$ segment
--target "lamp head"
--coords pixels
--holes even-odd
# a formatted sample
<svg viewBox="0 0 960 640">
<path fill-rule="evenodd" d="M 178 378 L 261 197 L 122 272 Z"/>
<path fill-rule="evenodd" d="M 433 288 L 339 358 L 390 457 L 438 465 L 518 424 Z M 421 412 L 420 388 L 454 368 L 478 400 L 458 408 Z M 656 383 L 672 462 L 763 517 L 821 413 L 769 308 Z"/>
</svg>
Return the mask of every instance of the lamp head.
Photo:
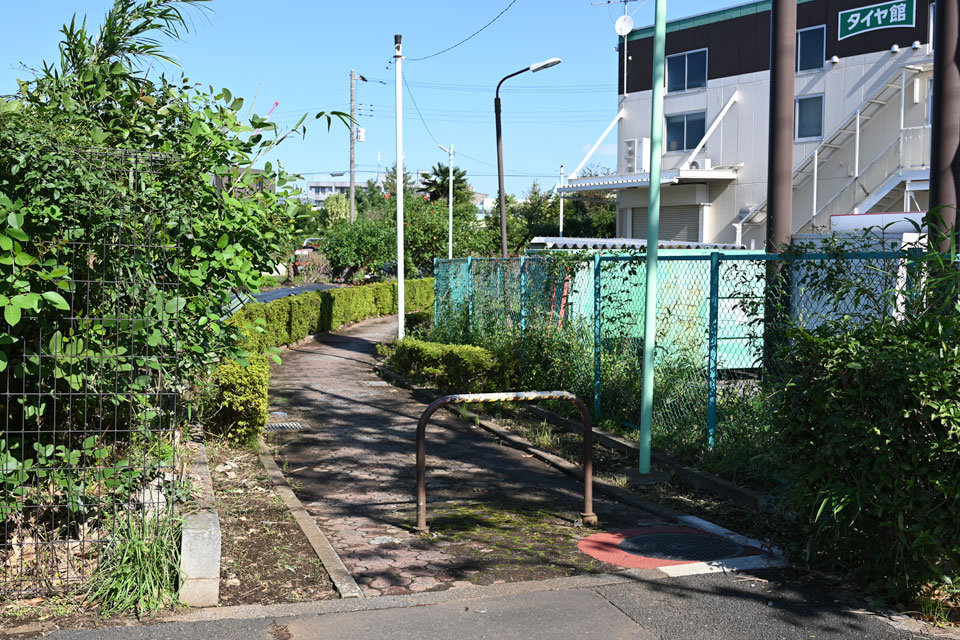
<svg viewBox="0 0 960 640">
<path fill-rule="evenodd" d="M 438 143 L 438 147 L 443 151 L 449 154 L 450 152 L 447 148 L 442 145 L 439 145 Z"/>
<path fill-rule="evenodd" d="M 563 61 L 559 58 L 552 58 L 544 61 L 531 64 L 529 68 L 530 72 L 536 72 L 559 64 Z"/>
</svg>

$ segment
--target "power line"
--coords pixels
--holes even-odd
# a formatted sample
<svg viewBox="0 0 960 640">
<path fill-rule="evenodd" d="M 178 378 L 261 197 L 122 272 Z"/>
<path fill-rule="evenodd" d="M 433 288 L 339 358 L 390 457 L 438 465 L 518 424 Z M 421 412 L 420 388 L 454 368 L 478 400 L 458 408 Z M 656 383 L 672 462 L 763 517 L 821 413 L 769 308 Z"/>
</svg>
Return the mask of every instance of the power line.
<svg viewBox="0 0 960 640">
<path fill-rule="evenodd" d="M 440 144 L 435 137 L 434 137 L 422 115 L 405 76 L 401 74 L 404 85 L 414 105 L 421 122 L 427 133 L 434 143 L 439 145 Z"/>
<path fill-rule="evenodd" d="M 447 52 L 463 44 L 471 39 L 490 26 L 515 4 L 516 0 L 512 0 L 500 13 L 498 13 L 495 17 L 482 27 L 470 35 L 459 42 L 447 48 L 427 56 L 416 58 L 407 58 L 408 61 L 420 61 L 435 57 Z"/>
</svg>

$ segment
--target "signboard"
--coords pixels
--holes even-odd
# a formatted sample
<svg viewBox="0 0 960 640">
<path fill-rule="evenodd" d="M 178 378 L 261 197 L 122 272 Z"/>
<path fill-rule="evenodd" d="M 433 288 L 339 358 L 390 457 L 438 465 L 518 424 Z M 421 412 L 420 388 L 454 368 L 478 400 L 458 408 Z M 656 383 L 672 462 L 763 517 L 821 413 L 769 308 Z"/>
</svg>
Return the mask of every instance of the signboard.
<svg viewBox="0 0 960 640">
<path fill-rule="evenodd" d="M 900 27 L 913 27 L 915 23 L 915 0 L 895 0 L 839 12 L 839 19 L 838 40 L 880 29 Z"/>
</svg>

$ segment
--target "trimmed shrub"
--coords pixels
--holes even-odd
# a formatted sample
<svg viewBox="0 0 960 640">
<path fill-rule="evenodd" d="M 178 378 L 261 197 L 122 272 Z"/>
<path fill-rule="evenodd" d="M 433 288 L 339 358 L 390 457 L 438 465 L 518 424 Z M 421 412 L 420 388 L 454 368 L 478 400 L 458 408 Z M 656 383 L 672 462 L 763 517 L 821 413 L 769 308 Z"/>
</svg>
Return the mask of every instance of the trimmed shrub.
<svg viewBox="0 0 960 640">
<path fill-rule="evenodd" d="M 230 320 L 243 328 L 248 350 L 259 353 L 269 348 L 292 343 L 321 332 L 337 330 L 345 325 L 374 317 L 397 313 L 397 282 L 387 282 L 333 289 L 320 292 L 311 292 L 290 296 L 266 303 L 250 303 L 237 312 Z M 406 305 L 407 311 L 427 311 L 433 308 L 433 278 L 405 281 Z"/>
<path fill-rule="evenodd" d="M 397 372 L 434 385 L 445 391 L 466 393 L 502 390 L 502 368 L 494 355 L 481 347 L 467 345 L 434 343 L 411 338 L 406 338 L 393 343 L 382 351 L 389 356 L 387 365 Z"/>
<path fill-rule="evenodd" d="M 244 443 L 253 442 L 262 431 L 267 422 L 268 386 L 270 370 L 267 358 L 259 354 L 249 356 L 247 365 L 234 361 L 227 361 L 220 364 L 215 370 L 212 377 L 216 390 L 215 406 L 219 409 L 206 421 L 211 431 L 233 441 Z"/>
<path fill-rule="evenodd" d="M 786 470 L 791 501 L 808 538 L 805 551 L 812 564 L 846 574 L 872 590 L 901 601 L 916 595 L 926 584 L 958 578 L 960 571 L 960 399 L 960 316 L 956 313 L 932 314 L 903 323 L 887 317 L 856 328 L 838 322 L 824 325 L 811 332 L 799 328 L 792 331 L 784 368 L 791 374 L 777 406 L 776 419 L 780 426 L 781 449 L 790 457 Z"/>
</svg>

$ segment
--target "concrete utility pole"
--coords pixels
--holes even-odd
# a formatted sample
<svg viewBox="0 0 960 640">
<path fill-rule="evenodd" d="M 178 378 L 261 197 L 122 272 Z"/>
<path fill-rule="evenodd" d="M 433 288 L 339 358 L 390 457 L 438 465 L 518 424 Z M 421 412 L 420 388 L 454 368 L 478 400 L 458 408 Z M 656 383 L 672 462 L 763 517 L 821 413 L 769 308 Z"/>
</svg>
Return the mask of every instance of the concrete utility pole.
<svg viewBox="0 0 960 640">
<path fill-rule="evenodd" d="M 350 137 L 349 154 L 349 220 L 352 224 L 356 219 L 355 207 L 355 154 L 356 132 L 356 76 L 354 70 L 350 69 L 350 116 L 351 120 L 349 133 Z"/>
<path fill-rule="evenodd" d="M 960 200 L 957 189 L 960 184 L 960 107 L 960 68 L 958 64 L 958 27 L 960 23 L 960 11 L 957 0 L 941 0 L 936 3 L 934 30 L 935 49 L 934 53 L 933 98 L 931 121 L 931 135 L 932 139 L 929 202 L 929 210 L 936 213 L 928 223 L 931 241 L 935 242 L 938 250 L 944 252 L 949 251 L 953 242 L 957 242 L 957 205 Z"/>
<path fill-rule="evenodd" d="M 398 319 L 398 339 L 403 339 L 405 334 L 405 294 L 404 271 L 405 264 L 404 241 L 404 212 L 403 207 L 404 185 L 404 166 L 402 116 L 402 50 L 401 43 L 402 35 L 398 34 L 395 37 L 395 77 L 396 123 L 396 197 L 397 231 L 397 270 L 398 288 L 397 297 Z"/>
<path fill-rule="evenodd" d="M 771 10 L 771 45 L 769 121 L 769 154 L 768 165 L 766 250 L 771 253 L 779 253 L 781 246 L 790 243 L 792 232 L 793 150 L 796 51 L 796 0 L 773 0 Z"/>
<path fill-rule="evenodd" d="M 765 250 L 769 253 L 780 253 L 782 247 L 790 244 L 792 235 L 793 159 L 796 52 L 796 0 L 773 0 L 771 10 L 769 127 L 768 150 L 767 219 Z M 781 274 L 783 264 L 778 260 L 767 260 L 766 265 L 766 280 L 764 308 L 763 360 L 767 373 L 776 372 L 775 356 L 783 338 L 781 328 L 783 308 L 790 303 Z"/>
</svg>

